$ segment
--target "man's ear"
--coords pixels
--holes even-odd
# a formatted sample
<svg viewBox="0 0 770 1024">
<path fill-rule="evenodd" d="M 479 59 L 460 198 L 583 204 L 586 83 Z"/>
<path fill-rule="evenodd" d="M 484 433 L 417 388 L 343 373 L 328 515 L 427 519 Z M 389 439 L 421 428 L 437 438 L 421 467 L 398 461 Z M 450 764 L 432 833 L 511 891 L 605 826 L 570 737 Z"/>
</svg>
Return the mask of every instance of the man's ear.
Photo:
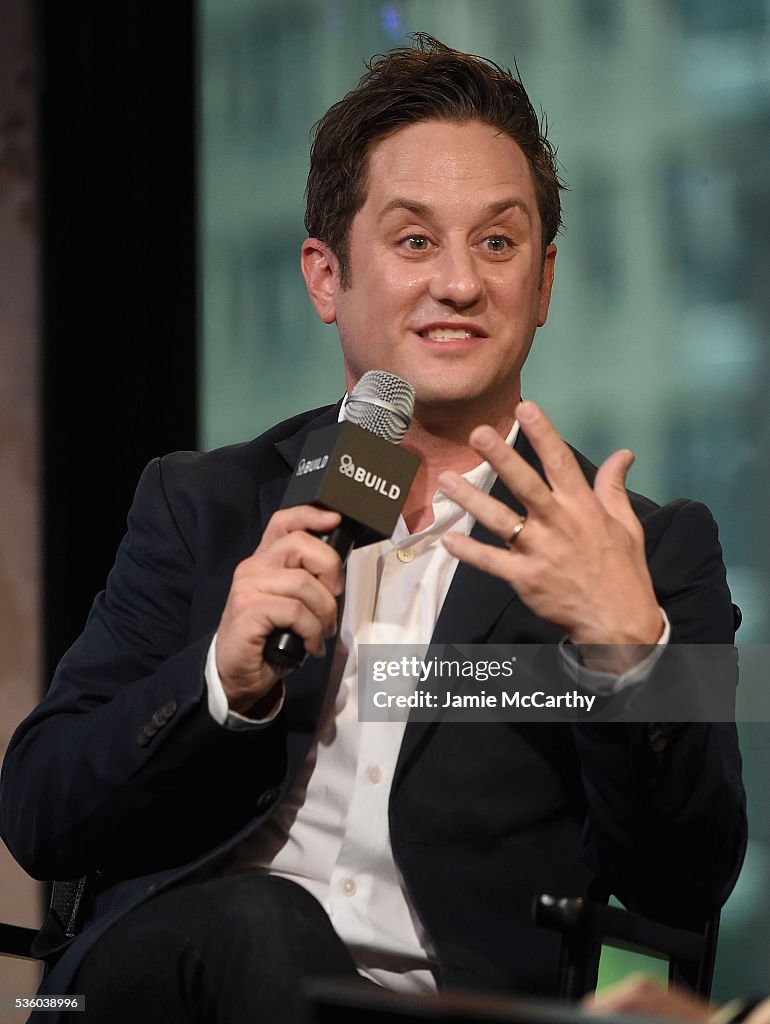
<svg viewBox="0 0 770 1024">
<path fill-rule="evenodd" d="M 554 278 L 554 267 L 557 250 L 555 245 L 552 243 L 546 248 L 541 276 L 537 326 L 542 327 L 545 323 L 547 318 L 550 302 Z"/>
<path fill-rule="evenodd" d="M 336 297 L 339 284 L 339 265 L 336 257 L 325 243 L 316 238 L 308 238 L 303 243 L 301 253 L 301 268 L 310 298 L 321 320 L 327 325 L 336 321 Z"/>
</svg>

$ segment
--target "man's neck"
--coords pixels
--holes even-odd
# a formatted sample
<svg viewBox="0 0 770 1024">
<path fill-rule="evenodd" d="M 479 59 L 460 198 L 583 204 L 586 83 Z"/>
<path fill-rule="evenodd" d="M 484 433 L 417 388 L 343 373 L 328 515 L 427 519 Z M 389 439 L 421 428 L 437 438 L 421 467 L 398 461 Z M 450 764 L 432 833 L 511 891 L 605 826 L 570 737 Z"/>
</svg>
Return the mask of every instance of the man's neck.
<svg viewBox="0 0 770 1024">
<path fill-rule="evenodd" d="M 402 513 L 405 522 L 410 533 L 418 532 L 431 524 L 434 518 L 433 501 L 435 493 L 438 488 L 437 477 L 443 470 L 453 470 L 461 475 L 468 472 L 485 460 L 468 444 L 468 436 L 473 428 L 484 421 L 495 427 L 503 437 L 507 436 L 513 425 L 515 417 L 512 410 L 506 414 L 469 423 L 458 424 L 457 420 L 443 425 L 435 422 L 426 427 L 416 416 L 401 445 L 418 455 L 421 461 Z"/>
</svg>

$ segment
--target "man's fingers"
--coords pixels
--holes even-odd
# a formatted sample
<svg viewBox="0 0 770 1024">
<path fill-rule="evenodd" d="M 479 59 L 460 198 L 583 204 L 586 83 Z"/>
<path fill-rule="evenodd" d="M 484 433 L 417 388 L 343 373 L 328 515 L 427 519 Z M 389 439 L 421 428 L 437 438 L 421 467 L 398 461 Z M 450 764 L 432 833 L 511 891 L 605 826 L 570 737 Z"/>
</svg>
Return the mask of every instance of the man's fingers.
<svg viewBox="0 0 770 1024">
<path fill-rule="evenodd" d="M 482 425 L 473 430 L 469 439 L 471 444 L 483 459 L 490 463 L 510 492 L 519 499 L 529 512 L 535 512 L 547 519 L 552 503 L 552 495 L 548 486 L 536 470 L 525 461 L 519 454 L 509 447 L 496 431 L 490 426 Z M 450 493 L 440 484 L 445 493 Z M 461 504 L 465 505 L 464 499 Z"/>
<path fill-rule="evenodd" d="M 250 692 L 259 697 L 274 680 L 275 673 L 263 664 L 262 652 L 266 638 L 276 629 L 291 629 L 301 637 L 307 650 L 316 656 L 323 656 L 325 640 L 336 632 L 337 605 L 335 599 L 322 583 L 303 569 L 284 569 L 262 568 L 260 572 L 243 570 L 244 562 L 234 572 L 233 581 L 218 629 L 217 652 L 217 667 L 228 698 L 240 699 L 244 692 Z"/>
<path fill-rule="evenodd" d="M 322 622 L 302 601 L 295 597 L 272 594 L 262 596 L 266 599 L 254 602 L 247 607 L 238 608 L 236 603 L 228 602 L 217 632 L 216 663 L 221 682 L 230 703 L 254 702 L 266 693 L 282 673 L 264 662 L 262 655 L 266 638 L 275 630 L 291 629 L 300 637 L 307 651 L 317 657 L 322 657 L 325 651 L 325 641 L 328 631 Z"/>
<path fill-rule="evenodd" d="M 270 546 L 282 537 L 296 531 L 304 531 L 310 533 L 321 533 L 333 530 L 342 521 L 340 513 L 310 505 L 300 505 L 276 511 L 271 517 L 266 527 L 260 543 L 260 547 Z"/>
<path fill-rule="evenodd" d="M 510 581 L 512 563 L 506 551 L 464 535 L 453 532 L 448 532 L 443 536 L 442 541 L 447 550 L 461 561 L 474 567 L 485 573 Z"/>
<path fill-rule="evenodd" d="M 528 512 L 547 520 L 556 512 L 554 499 L 590 499 L 590 489 L 572 451 L 560 436 L 546 415 L 530 400 L 519 404 L 515 412 L 521 428 L 541 461 L 547 482 L 543 480 L 539 473 L 507 445 L 491 427 L 484 425 L 478 427 L 470 434 L 470 443 L 494 468 L 510 491 L 524 504 Z"/>
<path fill-rule="evenodd" d="M 626 489 L 626 476 L 635 458 L 633 453 L 627 449 L 614 452 L 604 461 L 598 470 L 594 483 L 594 493 L 607 513 L 632 532 L 638 524 L 638 520 L 631 506 Z"/>
<path fill-rule="evenodd" d="M 288 598 L 305 608 L 320 622 L 329 636 L 335 632 L 337 612 L 337 603 L 327 587 L 306 569 L 298 568 L 292 569 L 262 568 L 259 573 L 243 573 L 240 564 L 235 571 L 229 601 L 236 615 L 252 616 L 256 621 L 267 622 L 274 627 L 288 627 L 292 623 L 273 621 L 274 614 L 270 603 L 280 598 Z"/>
<path fill-rule="evenodd" d="M 300 568 L 305 570 L 320 581 L 330 592 L 337 596 L 341 593 L 344 587 L 341 559 L 334 549 L 316 537 L 300 532 L 296 532 L 277 542 L 260 560 L 260 564 L 278 568 L 295 569 Z"/>
<path fill-rule="evenodd" d="M 285 533 L 286 519 L 272 535 L 268 537 L 269 526 L 259 546 L 252 555 L 241 563 L 238 568 L 243 576 L 259 575 L 265 567 L 293 569 L 301 568 L 317 578 L 335 597 L 341 593 L 344 585 L 341 560 L 333 548 L 301 527 Z M 340 518 L 338 513 L 329 513 L 335 518 L 327 528 L 332 530 Z M 299 521 L 307 522 L 308 517 L 302 516 Z M 320 521 L 315 517 L 314 522 Z"/>
<path fill-rule="evenodd" d="M 516 410 L 516 416 L 523 431 L 540 459 L 547 479 L 554 491 L 575 495 L 590 490 L 583 474 L 572 451 L 559 434 L 547 416 L 534 402 L 528 400 L 520 403 Z"/>
<path fill-rule="evenodd" d="M 327 616 L 321 617 L 300 598 L 271 594 L 269 608 L 266 617 L 269 623 L 268 636 L 275 630 L 292 630 L 301 638 L 307 651 L 317 657 L 322 657 L 325 652 L 325 640 L 336 632 L 336 620 Z"/>
<path fill-rule="evenodd" d="M 516 525 L 522 519 L 512 509 L 478 489 L 454 471 L 443 471 L 437 478 L 438 486 L 449 496 L 492 532 L 504 540 L 510 538 Z"/>
</svg>

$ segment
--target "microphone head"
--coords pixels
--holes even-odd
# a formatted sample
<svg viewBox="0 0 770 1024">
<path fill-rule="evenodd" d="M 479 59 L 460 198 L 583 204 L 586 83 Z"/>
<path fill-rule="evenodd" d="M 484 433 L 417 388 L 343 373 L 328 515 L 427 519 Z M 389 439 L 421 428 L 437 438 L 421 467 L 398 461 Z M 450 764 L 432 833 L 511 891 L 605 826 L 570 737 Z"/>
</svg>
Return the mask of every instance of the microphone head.
<svg viewBox="0 0 770 1024">
<path fill-rule="evenodd" d="M 363 374 L 347 399 L 344 415 L 345 419 L 391 443 L 398 444 L 404 436 L 410 424 L 414 406 L 415 396 L 414 388 L 401 378 L 385 371 L 371 370 Z"/>
</svg>

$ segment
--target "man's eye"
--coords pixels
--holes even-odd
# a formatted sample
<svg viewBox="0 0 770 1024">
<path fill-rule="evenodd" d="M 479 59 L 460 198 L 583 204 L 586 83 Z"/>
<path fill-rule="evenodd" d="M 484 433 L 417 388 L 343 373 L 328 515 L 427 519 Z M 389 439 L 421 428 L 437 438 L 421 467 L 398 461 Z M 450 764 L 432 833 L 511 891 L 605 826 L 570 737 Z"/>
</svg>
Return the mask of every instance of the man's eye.
<svg viewBox="0 0 770 1024">
<path fill-rule="evenodd" d="M 512 245 L 511 239 L 506 236 L 491 236 L 483 240 L 482 244 L 490 253 L 505 253 Z"/>
<path fill-rule="evenodd" d="M 411 251 L 419 252 L 426 251 L 429 246 L 429 241 L 425 236 L 409 235 L 403 241 L 404 246 Z"/>
</svg>

